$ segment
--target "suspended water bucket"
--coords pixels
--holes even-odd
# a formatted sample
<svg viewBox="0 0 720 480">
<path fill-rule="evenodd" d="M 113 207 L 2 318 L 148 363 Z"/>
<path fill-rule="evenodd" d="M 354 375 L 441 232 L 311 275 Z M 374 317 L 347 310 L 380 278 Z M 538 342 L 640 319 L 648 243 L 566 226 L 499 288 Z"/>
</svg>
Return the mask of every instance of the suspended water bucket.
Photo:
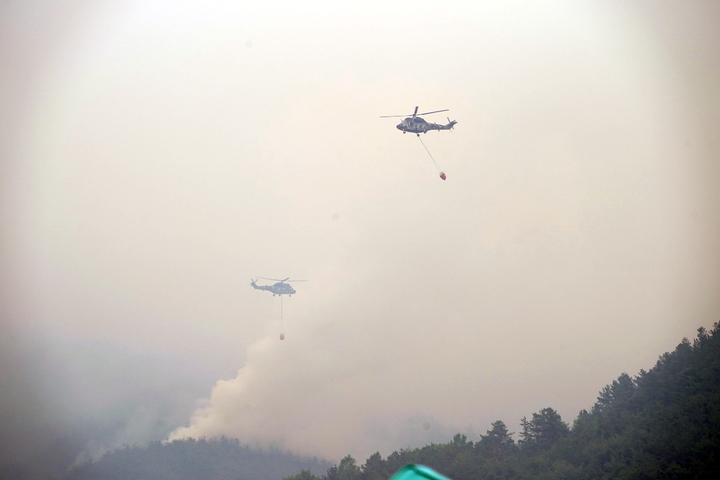
<svg viewBox="0 0 720 480">
<path fill-rule="evenodd" d="M 284 340 L 285 337 L 283 333 L 281 333 L 280 336 L 280 340 Z"/>
<path fill-rule="evenodd" d="M 439 175 L 442 180 L 446 180 L 446 174 L 444 172 L 440 172 L 440 174 Z"/>
</svg>

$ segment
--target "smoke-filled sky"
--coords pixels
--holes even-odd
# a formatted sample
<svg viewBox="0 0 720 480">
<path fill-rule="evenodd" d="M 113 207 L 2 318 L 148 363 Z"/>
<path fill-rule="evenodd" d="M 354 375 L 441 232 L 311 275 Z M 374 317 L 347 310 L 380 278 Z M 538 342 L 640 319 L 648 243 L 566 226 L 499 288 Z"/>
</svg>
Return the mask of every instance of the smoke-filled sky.
<svg viewBox="0 0 720 480">
<path fill-rule="evenodd" d="M 31 450 L 39 441 L 89 422 L 102 431 L 89 450 L 155 439 L 223 435 L 336 460 L 349 453 L 362 461 L 368 454 L 449 439 L 458 431 L 474 440 L 498 419 L 517 432 L 520 419 L 549 406 L 570 422 L 618 375 L 651 368 L 659 355 L 720 317 L 720 3 L 703 1 L 367 2 L 59 2 L 37 1 L 0 3 L 0 304 L 2 319 L 0 434 L 7 458 Z M 421 111 L 451 109 L 427 121 L 458 120 L 454 132 L 430 132 L 422 139 L 448 178 L 443 182 L 419 139 L 396 130 L 398 120 L 379 116 L 411 113 L 417 104 Z M 249 279 L 259 277 L 307 279 L 281 307 L 278 297 L 250 288 Z"/>
</svg>

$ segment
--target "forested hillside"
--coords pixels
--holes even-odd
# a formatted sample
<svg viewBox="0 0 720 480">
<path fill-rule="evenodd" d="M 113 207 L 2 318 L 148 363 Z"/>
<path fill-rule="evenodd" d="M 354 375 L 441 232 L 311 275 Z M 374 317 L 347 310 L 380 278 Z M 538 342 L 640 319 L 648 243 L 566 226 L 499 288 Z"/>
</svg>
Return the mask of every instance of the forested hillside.
<svg viewBox="0 0 720 480">
<path fill-rule="evenodd" d="M 154 442 L 144 447 L 127 447 L 105 455 L 98 461 L 83 465 L 74 469 L 64 478 L 68 480 L 99 480 L 103 479 L 124 480 L 145 479 L 149 480 L 200 479 L 223 479 L 276 480 L 296 471 L 321 472 L 329 466 L 328 462 L 316 459 L 304 458 L 276 450 L 259 451 L 240 444 L 239 440 L 222 437 L 218 439 L 206 440 L 185 439 L 166 443 Z"/>
<path fill-rule="evenodd" d="M 322 476 L 322 480 L 384 480 L 406 463 L 426 464 L 455 480 L 534 479 L 716 479 L 720 473 L 720 327 L 717 322 L 711 332 L 700 328 L 694 342 L 684 339 L 673 352 L 662 355 L 653 369 L 640 372 L 634 379 L 625 373 L 600 391 L 596 404 L 588 411 L 581 411 L 570 428 L 552 408 L 546 408 L 528 418 L 523 418 L 517 443 L 502 421 L 496 421 L 487 433 L 474 442 L 459 434 L 450 442 L 394 452 L 384 459 L 376 452 L 360 467 L 350 455 Z M 319 480 L 307 470 L 285 480 Z"/>
<path fill-rule="evenodd" d="M 720 472 L 720 324 L 716 323 L 711 331 L 700 328 L 693 342 L 684 339 L 673 352 L 664 354 L 650 371 L 641 371 L 634 379 L 625 373 L 600 391 L 597 401 L 589 410 L 583 410 L 569 426 L 553 408 L 546 408 L 520 421 L 521 427 L 516 440 L 503 421 L 497 420 L 486 433 L 474 441 L 459 433 L 449 442 L 393 452 L 386 458 L 375 452 L 360 466 L 350 455 L 334 466 L 321 460 L 303 458 L 277 451 L 256 451 L 233 439 L 187 440 L 128 447 L 108 453 L 98 460 L 78 466 L 62 475 L 24 475 L 22 470 L 0 467 L 0 478 L 62 478 L 66 480 L 122 480 L 126 479 L 169 480 L 183 479 L 236 480 L 385 480 L 406 463 L 424 463 L 455 480 L 526 479 L 715 479 Z M 52 463 L 53 458 L 37 460 Z"/>
</svg>

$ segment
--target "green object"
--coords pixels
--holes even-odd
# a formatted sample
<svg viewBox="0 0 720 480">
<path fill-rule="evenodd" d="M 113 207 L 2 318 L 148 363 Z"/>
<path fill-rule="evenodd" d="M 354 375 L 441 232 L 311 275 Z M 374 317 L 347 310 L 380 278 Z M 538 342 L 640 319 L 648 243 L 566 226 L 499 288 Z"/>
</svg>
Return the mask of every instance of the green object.
<svg viewBox="0 0 720 480">
<path fill-rule="evenodd" d="M 403 467 L 394 474 L 389 480 L 452 480 L 447 477 L 426 466 L 414 464 L 408 464 Z"/>
</svg>

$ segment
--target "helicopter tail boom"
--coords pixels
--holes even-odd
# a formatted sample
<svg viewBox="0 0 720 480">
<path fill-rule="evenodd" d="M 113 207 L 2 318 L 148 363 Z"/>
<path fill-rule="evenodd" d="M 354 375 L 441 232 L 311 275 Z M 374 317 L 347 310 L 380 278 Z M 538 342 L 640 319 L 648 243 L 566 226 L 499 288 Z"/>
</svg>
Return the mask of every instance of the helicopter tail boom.
<svg viewBox="0 0 720 480">
<path fill-rule="evenodd" d="M 451 121 L 448 117 L 448 122 L 450 122 L 446 125 L 442 126 L 442 129 L 446 130 L 450 130 L 453 129 L 455 124 L 457 124 L 457 121 L 453 120 Z"/>
<path fill-rule="evenodd" d="M 266 286 L 259 286 L 256 284 L 256 280 L 251 279 L 251 283 L 250 285 L 255 289 L 264 290 L 268 290 L 268 287 Z"/>
</svg>

